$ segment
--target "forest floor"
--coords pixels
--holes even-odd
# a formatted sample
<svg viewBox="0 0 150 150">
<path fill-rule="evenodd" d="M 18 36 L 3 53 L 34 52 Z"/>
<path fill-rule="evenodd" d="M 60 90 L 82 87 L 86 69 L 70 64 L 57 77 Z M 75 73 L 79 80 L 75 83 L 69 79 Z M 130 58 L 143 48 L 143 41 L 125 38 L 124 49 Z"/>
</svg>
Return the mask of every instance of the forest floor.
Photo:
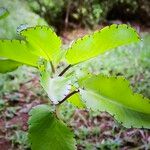
<svg viewBox="0 0 150 150">
<path fill-rule="evenodd" d="M 75 131 L 75 136 L 77 143 L 78 150 L 115 150 L 119 149 L 124 150 L 150 150 L 150 130 L 146 129 L 134 129 L 136 128 L 127 129 L 123 127 L 114 120 L 109 114 L 105 113 L 93 112 L 89 112 L 85 110 L 76 109 L 72 106 L 68 104 L 62 106 L 62 112 L 64 115 L 64 120 L 69 123 Z M 28 126 L 27 124 L 28 120 L 28 113 L 32 107 L 42 103 L 47 103 L 47 98 L 40 93 L 42 93 L 40 89 L 39 78 L 35 74 L 26 82 L 18 83 L 18 89 L 10 93 L 6 91 L 3 95 L 0 100 L 0 150 L 30 150 L 29 145 L 27 138 L 27 134 Z M 86 33 L 90 33 L 90 31 L 79 29 L 70 33 L 66 31 L 63 37 L 64 43 L 68 44 L 68 42 L 72 40 L 82 36 Z M 12 75 L 12 80 L 15 80 Z"/>
</svg>

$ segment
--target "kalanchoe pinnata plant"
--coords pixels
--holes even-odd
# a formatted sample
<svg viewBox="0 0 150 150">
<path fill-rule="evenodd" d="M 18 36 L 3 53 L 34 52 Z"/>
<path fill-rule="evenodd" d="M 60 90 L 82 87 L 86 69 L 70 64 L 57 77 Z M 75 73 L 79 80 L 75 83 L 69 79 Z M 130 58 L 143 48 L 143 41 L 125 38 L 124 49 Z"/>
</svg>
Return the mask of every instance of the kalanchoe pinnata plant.
<svg viewBox="0 0 150 150">
<path fill-rule="evenodd" d="M 126 45 L 134 42 L 138 42 L 140 39 L 138 35 L 134 29 L 126 25 L 114 25 L 108 26 L 99 31 L 94 32 L 93 34 L 87 35 L 77 40 L 67 49 L 62 49 L 62 44 L 61 40 L 54 32 L 51 28 L 44 26 L 40 26 L 28 28 L 21 31 L 20 34 L 23 40 L 0 40 L 0 72 L 3 73 L 11 71 L 24 64 L 38 68 L 40 73 L 40 82 L 43 88 L 46 92 L 50 100 L 55 106 L 55 111 L 53 111 L 49 105 L 40 105 L 35 107 L 30 111 L 29 126 L 29 138 L 32 150 L 72 150 L 76 149 L 76 144 L 73 133 L 69 127 L 62 121 L 59 111 L 60 106 L 64 101 L 71 103 L 77 107 L 86 109 L 90 109 L 94 111 L 105 111 L 111 114 L 119 123 L 128 128 L 132 127 L 141 128 L 150 128 L 150 100 L 139 94 L 133 93 L 127 80 L 123 77 L 115 77 L 100 75 L 90 74 L 81 71 L 81 75 L 77 74 L 76 70 L 70 71 L 73 67 L 90 59 L 98 56 L 119 46 Z M 68 64 L 63 71 L 58 71 L 58 66 L 63 59 Z"/>
</svg>

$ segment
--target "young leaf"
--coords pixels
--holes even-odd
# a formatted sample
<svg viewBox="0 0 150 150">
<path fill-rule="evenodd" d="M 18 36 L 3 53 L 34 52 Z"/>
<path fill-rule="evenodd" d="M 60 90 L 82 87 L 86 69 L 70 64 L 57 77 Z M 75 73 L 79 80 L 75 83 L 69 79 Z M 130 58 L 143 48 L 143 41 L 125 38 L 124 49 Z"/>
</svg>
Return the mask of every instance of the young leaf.
<svg viewBox="0 0 150 150">
<path fill-rule="evenodd" d="M 144 98 L 139 94 L 133 94 L 129 86 L 129 82 L 122 77 L 114 78 L 116 77 L 108 77 L 100 75 L 97 76 L 94 76 L 81 81 L 80 86 L 84 87 L 84 90 L 80 89 L 80 93 L 82 98 L 85 102 L 87 107 L 92 109 L 92 110 L 96 111 L 96 110 L 109 112 L 112 115 L 120 122 L 126 127 L 131 127 L 131 126 L 135 127 L 139 127 L 150 128 L 150 100 L 146 98 Z"/>
<path fill-rule="evenodd" d="M 57 119 L 55 115 L 50 111 L 50 107 L 46 105 L 41 105 L 37 106 L 30 111 L 29 126 L 29 138 L 31 145 L 32 150 L 72 150 L 76 149 L 75 143 L 74 136 L 70 129 L 61 121 Z"/>
<path fill-rule="evenodd" d="M 91 35 L 87 35 L 84 37 L 79 39 L 74 43 L 72 45 L 68 50 L 66 56 L 67 61 L 68 59 L 69 64 L 76 64 L 80 62 L 84 61 L 97 56 L 103 53 L 119 46 L 120 46 L 132 43 L 133 42 L 137 42 L 139 41 L 139 37 L 138 35 L 133 28 L 129 27 L 126 25 L 117 25 L 113 24 L 115 25 L 108 26 L 99 31 L 98 31 Z"/>
<path fill-rule="evenodd" d="M 49 60 L 53 61 L 58 54 L 59 56 L 61 45 L 61 40 L 55 33 L 51 28 L 44 26 L 37 26 L 35 27 L 28 28 L 26 29 L 21 31 L 21 35 L 24 36 L 25 36 L 26 40 L 35 48 L 33 52 L 34 53 L 39 56 L 41 56 L 48 60 Z"/>
<path fill-rule="evenodd" d="M 0 40 L 0 57 L 6 58 L 12 60 L 25 64 L 33 66 L 37 66 L 37 62 L 39 57 L 31 53 L 31 52 L 33 49 L 33 47 L 26 42 L 25 41 L 13 40 Z"/>
<path fill-rule="evenodd" d="M 56 104 L 57 104 L 67 96 L 65 95 L 68 95 L 69 94 L 71 89 L 71 85 L 69 84 L 71 84 L 70 77 L 66 78 L 64 77 L 59 77 L 51 78 L 48 73 L 44 72 L 43 71 L 41 78 L 41 84 L 45 91 L 47 92 L 48 96 L 53 103 Z"/>
<path fill-rule="evenodd" d="M 12 71 L 16 69 L 21 65 L 23 64 L 10 60 L 6 59 L 0 59 L 0 73 L 4 73 Z"/>
</svg>

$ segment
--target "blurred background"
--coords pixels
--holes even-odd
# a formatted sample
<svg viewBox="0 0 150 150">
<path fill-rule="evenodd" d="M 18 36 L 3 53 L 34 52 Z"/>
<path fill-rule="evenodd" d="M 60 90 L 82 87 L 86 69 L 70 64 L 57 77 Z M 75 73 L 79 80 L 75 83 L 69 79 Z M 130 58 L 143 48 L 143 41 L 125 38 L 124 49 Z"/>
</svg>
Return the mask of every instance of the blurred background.
<svg viewBox="0 0 150 150">
<path fill-rule="evenodd" d="M 101 28 L 106 25 L 126 23 L 134 27 L 140 35 L 143 40 L 137 44 L 133 44 L 128 46 L 118 48 L 114 51 L 105 54 L 91 61 L 88 61 L 83 65 L 78 66 L 78 69 L 83 68 L 89 72 L 100 73 L 110 75 L 125 76 L 130 82 L 134 91 L 142 94 L 146 97 L 150 98 L 150 0 L 0 0 L 0 39 L 7 39 L 20 38 L 17 33 L 24 28 L 37 25 L 46 25 L 52 27 L 62 39 L 65 46 L 67 46 L 71 41 L 76 39 Z M 41 103 L 45 103 L 49 100 L 39 84 L 39 76 L 38 71 L 34 68 L 23 66 L 10 73 L 4 74 L 0 74 L 0 150 L 30 150 L 29 143 L 27 137 L 27 128 L 28 112 L 32 107 Z M 130 150 L 150 150 L 150 130 L 142 129 L 126 129 L 119 124 L 108 114 L 77 109 L 70 104 L 64 104 L 61 109 L 65 121 L 69 123 L 75 129 L 75 137 L 77 141 L 78 150 Z"/>
</svg>

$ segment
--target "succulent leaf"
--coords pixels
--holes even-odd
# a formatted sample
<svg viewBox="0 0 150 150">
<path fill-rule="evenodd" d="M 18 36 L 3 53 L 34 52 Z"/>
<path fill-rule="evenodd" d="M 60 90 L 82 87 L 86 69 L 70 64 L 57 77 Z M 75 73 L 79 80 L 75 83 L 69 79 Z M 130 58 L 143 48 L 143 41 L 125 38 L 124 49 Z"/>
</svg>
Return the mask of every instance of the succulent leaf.
<svg viewBox="0 0 150 150">
<path fill-rule="evenodd" d="M 71 89 L 71 82 L 70 77 L 59 77 L 51 78 L 49 74 L 47 72 L 43 72 L 41 78 L 41 84 L 44 89 L 48 95 L 48 96 L 53 103 L 56 104 L 57 104 L 67 96 L 65 95 L 68 95 L 70 93 Z"/>
<path fill-rule="evenodd" d="M 66 58 L 69 64 L 76 64 L 85 61 L 89 59 L 97 56 L 111 50 L 111 49 L 124 45 L 139 41 L 139 37 L 135 30 L 132 28 L 126 25 L 117 25 L 113 24 L 115 25 L 108 26 L 99 31 L 97 31 L 94 33 L 93 34 L 84 36 L 83 38 L 77 39 L 77 41 L 73 43 L 71 47 L 68 50 L 66 56 Z"/>
<path fill-rule="evenodd" d="M 34 150 L 75 150 L 76 148 L 76 144 L 73 133 L 71 131 L 62 121 L 58 120 L 54 114 L 50 111 L 50 107 L 46 105 L 41 105 L 34 107 L 30 112 L 30 116 L 28 124 L 29 124 L 29 138 L 31 145 L 31 149 Z"/>
<path fill-rule="evenodd" d="M 15 61 L 10 60 L 6 59 L 0 59 L 0 73 L 4 73 L 13 71 L 19 67 L 21 64 L 22 66 L 22 64 Z"/>
<path fill-rule="evenodd" d="M 87 107 L 93 110 L 94 111 L 98 110 L 101 111 L 105 111 L 109 113 L 115 117 L 119 122 L 122 122 L 125 127 L 131 127 L 131 126 L 135 127 L 139 127 L 150 128 L 150 100 L 146 98 L 142 97 L 142 95 L 138 94 L 134 94 L 129 86 L 129 82 L 122 77 L 114 78 L 116 77 L 110 77 L 99 75 L 98 76 L 94 76 L 87 78 L 79 83 L 84 89 L 80 89 L 80 94 Z"/>
<path fill-rule="evenodd" d="M 19 62 L 25 64 L 33 66 L 37 66 L 37 61 L 38 63 L 39 56 L 37 56 L 30 52 L 34 49 L 34 48 L 26 42 L 25 41 L 15 40 L 0 40 L 0 57 L 5 58 Z"/>
<path fill-rule="evenodd" d="M 21 31 L 21 35 L 25 37 L 28 42 L 35 48 L 33 52 L 33 53 L 37 55 L 45 58 L 45 59 L 53 61 L 53 60 L 57 59 L 56 56 L 59 55 L 61 47 L 61 40 L 51 28 L 46 26 L 37 26 L 35 27 L 31 27 Z"/>
</svg>

